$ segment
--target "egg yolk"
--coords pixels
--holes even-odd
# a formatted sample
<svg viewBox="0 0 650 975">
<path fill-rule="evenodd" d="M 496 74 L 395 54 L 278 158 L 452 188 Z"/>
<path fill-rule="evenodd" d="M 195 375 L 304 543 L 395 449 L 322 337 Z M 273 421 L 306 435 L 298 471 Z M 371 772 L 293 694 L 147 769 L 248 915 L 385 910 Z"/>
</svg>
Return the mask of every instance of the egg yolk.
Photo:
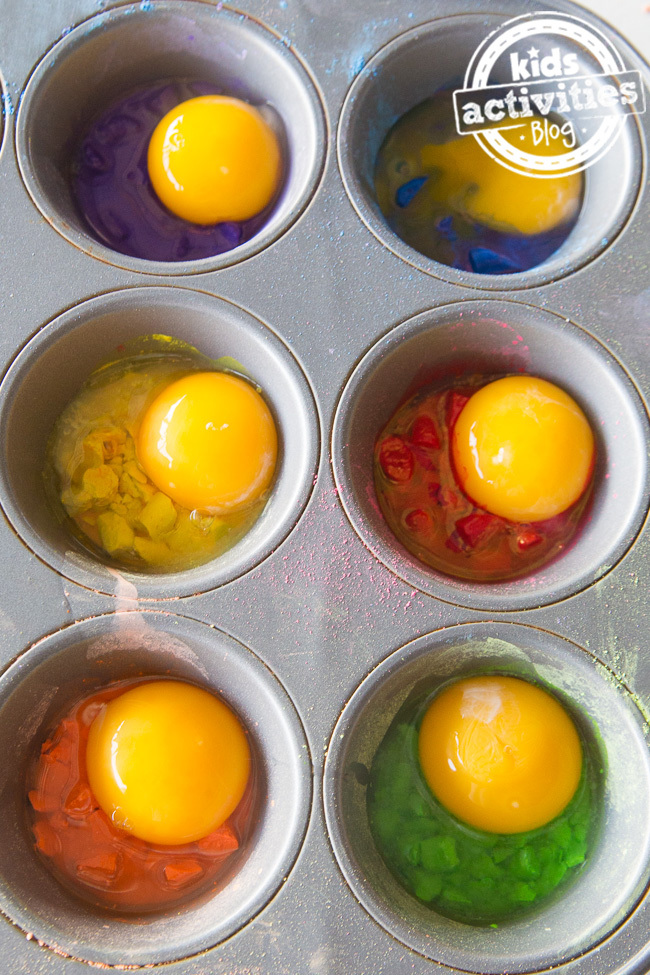
<svg viewBox="0 0 650 975">
<path fill-rule="evenodd" d="M 242 797 L 249 777 L 250 755 L 246 734 L 232 711 L 220 700 L 208 692 L 184 682 L 162 680 L 139 685 L 109 702 L 95 719 L 89 731 L 86 760 L 89 784 L 98 803 L 115 825 L 148 842 L 165 845 L 183 844 L 203 838 L 219 827 L 234 811 Z"/>
<path fill-rule="evenodd" d="M 542 379 L 515 375 L 490 383 L 472 395 L 460 414 L 453 431 L 452 452 L 456 473 L 463 488 L 476 505 L 494 514 L 516 522 L 539 521 L 554 517 L 569 508 L 581 495 L 589 483 L 594 462 L 594 437 L 586 417 L 576 402 L 560 388 Z"/>
<path fill-rule="evenodd" d="M 137 456 L 146 474 L 157 487 L 180 505 L 188 509 L 207 508 L 219 513 L 228 513 L 243 508 L 259 498 L 269 486 L 274 472 L 277 454 L 277 435 L 272 415 L 260 394 L 246 381 L 230 374 L 215 372 L 202 372 L 189 375 L 171 384 L 160 393 L 146 411 L 137 436 Z"/>
<path fill-rule="evenodd" d="M 562 812 L 573 796 L 580 780 L 582 765 L 582 747 L 574 724 L 557 700 L 545 691 L 523 680 L 510 677 L 483 676 L 458 680 L 435 697 L 425 714 L 419 733 L 419 760 L 425 778 L 433 793 L 451 813 L 472 826 L 488 832 L 507 834 L 527 831 L 543 826 Z"/>
<path fill-rule="evenodd" d="M 275 133 L 258 110 L 245 102 L 225 96 L 209 95 L 188 99 L 169 112 L 160 120 L 149 142 L 147 161 L 149 175 L 155 192 L 163 204 L 176 215 L 192 223 L 208 225 L 226 221 L 244 221 L 259 213 L 269 204 L 279 185 L 281 169 L 281 152 Z"/>
<path fill-rule="evenodd" d="M 582 178 L 580 174 L 545 179 L 513 172 L 494 161 L 473 137 L 465 136 L 445 143 L 424 145 L 420 151 L 421 164 L 425 170 L 433 170 L 437 173 L 430 190 L 436 199 L 453 204 L 473 219 L 488 227 L 530 235 L 547 232 L 571 219 L 577 211 L 582 196 Z M 539 155 L 553 155 L 557 150 L 552 146 L 533 146 L 529 129 L 516 130 L 518 139 L 517 148 Z M 509 133 L 501 132 L 506 140 Z"/>
</svg>

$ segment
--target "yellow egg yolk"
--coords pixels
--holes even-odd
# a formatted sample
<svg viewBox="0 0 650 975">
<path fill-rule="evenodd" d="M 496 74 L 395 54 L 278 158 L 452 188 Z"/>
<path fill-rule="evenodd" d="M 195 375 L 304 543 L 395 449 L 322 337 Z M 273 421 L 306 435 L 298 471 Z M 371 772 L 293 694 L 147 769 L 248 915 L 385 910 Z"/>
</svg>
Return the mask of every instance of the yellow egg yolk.
<svg viewBox="0 0 650 975">
<path fill-rule="evenodd" d="M 452 684 L 435 697 L 425 714 L 419 733 L 419 760 L 425 778 L 434 795 L 453 814 L 463 821 L 484 831 L 505 834 L 522 832 L 543 826 L 562 812 L 573 796 L 580 780 L 582 765 L 582 747 L 574 723 L 556 699 L 544 690 L 520 679 L 509 677 L 484 676 L 464 679 Z"/>
<path fill-rule="evenodd" d="M 146 474 L 159 489 L 180 505 L 191 510 L 205 508 L 218 513 L 232 512 L 243 508 L 259 498 L 269 486 L 274 472 L 277 454 L 277 433 L 271 413 L 260 394 L 246 381 L 230 374 L 215 372 L 202 372 L 191 374 L 171 384 L 160 393 L 146 411 L 137 436 L 137 456 Z"/>
<path fill-rule="evenodd" d="M 518 522 L 545 520 L 565 511 L 582 495 L 590 480 L 594 459 L 594 437 L 586 417 L 576 402 L 560 388 L 544 380 L 526 376 L 512 376 L 490 383 L 472 395 L 460 414 L 453 431 L 452 452 L 456 473 L 463 488 L 476 505 L 496 515 Z"/>
<path fill-rule="evenodd" d="M 227 221 L 244 221 L 256 215 L 270 203 L 279 186 L 281 171 L 281 153 L 277 137 L 261 113 L 246 102 L 225 96 L 209 95 L 189 99 L 167 113 L 158 124 L 149 142 L 147 162 L 149 175 L 155 192 L 163 204 L 176 215 L 192 223 L 207 225 Z"/>
<path fill-rule="evenodd" d="M 95 719 L 89 731 L 86 760 L 90 787 L 101 807 L 114 824 L 151 843 L 169 845 L 188 843 L 206 836 L 224 823 L 241 801 L 249 776 L 250 754 L 246 734 L 232 711 L 211 693 L 184 682 L 161 680 L 138 685 L 109 702 Z"/>
<path fill-rule="evenodd" d="M 578 174 L 547 179 L 513 172 L 494 161 L 472 136 L 464 136 L 446 143 L 424 145 L 420 151 L 420 159 L 423 169 L 435 171 L 429 191 L 439 201 L 451 204 L 485 226 L 532 235 L 543 233 L 570 220 L 577 212 L 582 196 L 582 176 Z M 517 148 L 539 155 L 552 155 L 559 150 L 543 144 L 533 147 L 531 137 L 516 130 L 517 137 L 528 140 L 522 144 L 516 143 Z M 503 137 L 508 139 L 509 132 L 502 132 Z"/>
</svg>

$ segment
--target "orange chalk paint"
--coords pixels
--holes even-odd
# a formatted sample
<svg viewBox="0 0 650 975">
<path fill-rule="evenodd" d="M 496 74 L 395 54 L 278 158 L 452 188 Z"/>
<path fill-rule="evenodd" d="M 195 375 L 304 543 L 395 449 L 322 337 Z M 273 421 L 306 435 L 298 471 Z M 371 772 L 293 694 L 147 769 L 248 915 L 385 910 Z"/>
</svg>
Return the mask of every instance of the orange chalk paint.
<svg viewBox="0 0 650 975">
<path fill-rule="evenodd" d="M 89 729 L 101 706 L 140 682 L 118 682 L 77 702 L 43 744 L 30 776 L 28 795 L 33 817 L 32 828 L 35 846 L 59 881 L 69 890 L 99 906 L 124 913 L 136 913 L 158 911 L 173 907 L 207 891 L 218 889 L 226 872 L 230 875 L 235 857 L 252 829 L 256 794 L 255 773 L 251 775 L 244 796 L 233 814 L 222 826 L 198 841 L 176 846 L 155 846 L 115 826 L 98 805 L 88 784 L 85 755 Z"/>
</svg>

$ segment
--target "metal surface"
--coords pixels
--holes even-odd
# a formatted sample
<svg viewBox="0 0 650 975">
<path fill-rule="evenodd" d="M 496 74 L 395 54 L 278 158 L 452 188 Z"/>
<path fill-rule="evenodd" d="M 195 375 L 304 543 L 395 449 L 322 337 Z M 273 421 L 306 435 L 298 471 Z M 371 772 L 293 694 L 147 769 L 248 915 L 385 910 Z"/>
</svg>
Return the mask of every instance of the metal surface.
<svg viewBox="0 0 650 975">
<path fill-rule="evenodd" d="M 353 105 L 372 93 L 374 55 L 420 25 L 454 14 L 485 24 L 550 5 L 522 0 L 365 0 L 251 0 L 234 12 L 214 3 L 144 1 L 128 8 L 102 0 L 1 0 L 0 65 L 6 112 L 0 160 L 0 230 L 4 266 L 0 287 L 4 467 L 0 499 L 9 517 L 0 521 L 0 644 L 3 752 L 0 803 L 5 812 L 0 863 L 1 901 L 11 918 L 0 927 L 3 970 L 20 975 L 81 975 L 93 963 L 135 965 L 171 959 L 161 971 L 187 975 L 420 975 L 454 970 L 493 971 L 488 940 L 447 930 L 429 954 L 361 893 L 335 828 L 329 841 L 323 801 L 323 762 L 338 718 L 366 677 L 402 646 L 438 647 L 441 627 L 484 624 L 498 609 L 499 625 L 523 635 L 500 638 L 533 654 L 536 666 L 550 666 L 555 654 L 584 677 L 579 706 L 598 689 L 616 721 L 629 720 L 629 750 L 612 746 L 611 804 L 628 795 L 647 831 L 648 756 L 643 716 L 650 710 L 650 657 L 648 653 L 647 400 L 650 387 L 650 216 L 646 178 L 650 117 L 642 116 L 607 164 L 589 174 L 585 210 L 562 261 L 512 281 L 462 276 L 418 259 L 378 227 L 353 160 L 364 135 Z M 56 890 L 17 826 L 23 801 L 21 761 L 41 722 L 26 725 L 31 660 L 39 659 L 58 695 L 68 674 L 73 689 L 82 655 L 75 621 L 100 617 L 82 627 L 119 637 L 139 618 L 127 615 L 137 609 L 157 610 L 154 634 L 172 634 L 211 671 L 227 644 L 239 662 L 249 661 L 277 704 L 285 739 L 263 706 L 255 730 L 261 755 L 285 740 L 288 813 L 281 824 L 269 808 L 266 835 L 277 846 L 260 865 L 266 879 L 238 901 L 236 883 L 221 914 L 217 900 L 172 918 L 136 925 L 99 919 Z M 600 438 L 618 487 L 600 484 L 593 522 L 546 589 L 487 600 L 439 578 L 426 585 L 353 525 L 355 510 L 344 462 L 368 467 L 362 441 L 338 440 L 357 380 L 394 328 L 424 321 L 445 329 L 452 303 L 472 301 L 475 308 L 496 302 L 510 326 L 525 328 L 530 360 L 567 383 L 601 426 Z M 250 367 L 275 409 L 285 453 L 297 458 L 286 478 L 284 499 L 254 552 L 226 571 L 213 567 L 197 578 L 131 577 L 116 585 L 101 567 L 69 559 L 65 542 L 38 509 L 37 462 L 57 407 L 111 342 L 93 308 L 104 309 L 123 334 L 158 307 L 168 330 L 199 343 L 237 319 L 237 343 L 260 343 Z M 160 266 L 116 256 L 85 237 L 59 179 L 67 134 L 96 108 L 142 78 L 194 69 L 174 10 L 198 16 L 205 30 L 202 71 L 230 71 L 273 102 L 283 120 L 289 157 L 297 163 L 272 229 L 222 261 Z M 647 842 L 629 819 L 604 837 L 625 847 L 630 869 L 605 908 L 582 920 L 571 951 L 568 919 L 554 915 L 561 975 L 641 975 L 650 969 L 650 898 L 639 890 L 648 874 Z M 644 0 L 594 0 L 588 7 L 612 21 L 628 39 L 615 41 L 627 63 L 650 75 L 631 44 L 650 56 L 650 17 Z M 530 970 L 552 962 L 539 930 L 516 957 L 501 945 L 499 972 Z M 345 816 L 334 771 L 327 773 L 325 801 L 330 824 Z M 103 24 L 117 25 L 113 74 L 102 64 Z M 224 25 L 235 55 L 226 63 L 213 40 Z M 239 705 L 254 722 L 260 699 L 253 693 Z M 590 18 L 589 10 L 557 0 L 549 6 Z M 399 83 L 393 94 L 409 104 L 408 84 Z M 52 647 L 70 656 L 60 673 Z M 345 753 L 336 739 L 329 768 Z M 449 42 L 439 65 L 450 63 L 454 48 Z M 144 288 L 163 288 L 165 303 Z M 312 805 L 304 776 L 313 775 Z"/>
</svg>

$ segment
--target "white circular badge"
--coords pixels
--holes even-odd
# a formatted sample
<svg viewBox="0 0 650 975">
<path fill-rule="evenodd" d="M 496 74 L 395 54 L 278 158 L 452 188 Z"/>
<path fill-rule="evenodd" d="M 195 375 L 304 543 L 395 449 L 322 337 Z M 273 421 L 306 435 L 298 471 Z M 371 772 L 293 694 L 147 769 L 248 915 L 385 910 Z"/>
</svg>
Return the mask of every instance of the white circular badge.
<svg viewBox="0 0 650 975">
<path fill-rule="evenodd" d="M 644 92 L 640 71 L 626 71 L 621 54 L 601 31 L 572 15 L 544 12 L 524 15 L 507 21 L 488 36 L 475 52 L 466 71 L 463 88 L 453 92 L 459 134 L 473 136 L 486 153 L 501 165 L 515 172 L 542 178 L 553 178 L 579 172 L 598 160 L 611 148 L 630 114 L 644 112 Z M 528 149 L 518 148 L 517 140 L 528 142 Z M 509 129 L 510 140 L 502 134 Z M 534 151 L 542 143 L 542 151 Z"/>
</svg>

